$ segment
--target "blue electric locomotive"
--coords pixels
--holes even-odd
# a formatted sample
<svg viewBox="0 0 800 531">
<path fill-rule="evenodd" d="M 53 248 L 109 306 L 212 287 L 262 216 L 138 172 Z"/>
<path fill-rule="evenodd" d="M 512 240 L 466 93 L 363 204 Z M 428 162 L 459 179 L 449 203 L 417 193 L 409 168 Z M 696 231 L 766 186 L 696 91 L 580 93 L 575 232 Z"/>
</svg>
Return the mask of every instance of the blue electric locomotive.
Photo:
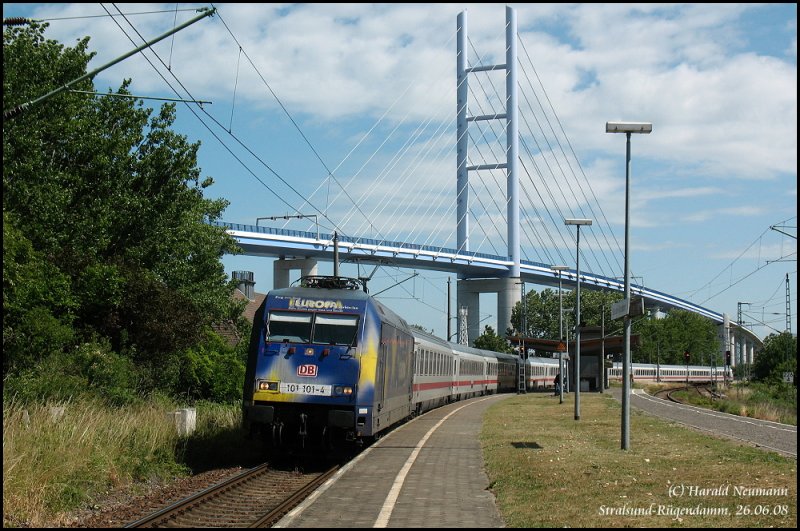
<svg viewBox="0 0 800 531">
<path fill-rule="evenodd" d="M 243 414 L 245 426 L 253 432 L 259 432 L 276 447 L 303 448 L 321 443 L 329 448 L 342 440 L 354 441 L 372 437 L 384 428 L 408 417 L 412 412 L 413 356 L 414 338 L 406 322 L 367 293 L 360 281 L 348 278 L 316 276 L 302 278 L 299 286 L 272 290 L 255 316 L 249 351 L 244 393 Z"/>
</svg>

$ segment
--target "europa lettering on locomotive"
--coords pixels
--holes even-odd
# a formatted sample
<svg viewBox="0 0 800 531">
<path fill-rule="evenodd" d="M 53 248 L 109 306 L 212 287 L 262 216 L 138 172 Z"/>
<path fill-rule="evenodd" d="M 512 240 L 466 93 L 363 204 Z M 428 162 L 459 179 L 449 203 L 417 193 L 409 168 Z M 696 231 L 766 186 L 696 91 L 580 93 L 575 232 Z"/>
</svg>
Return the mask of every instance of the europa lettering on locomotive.
<svg viewBox="0 0 800 531">
<path fill-rule="evenodd" d="M 296 308 L 324 309 L 328 310 L 342 310 L 344 307 L 341 301 L 323 300 L 308 299 L 292 297 L 289 300 L 289 308 Z"/>
</svg>

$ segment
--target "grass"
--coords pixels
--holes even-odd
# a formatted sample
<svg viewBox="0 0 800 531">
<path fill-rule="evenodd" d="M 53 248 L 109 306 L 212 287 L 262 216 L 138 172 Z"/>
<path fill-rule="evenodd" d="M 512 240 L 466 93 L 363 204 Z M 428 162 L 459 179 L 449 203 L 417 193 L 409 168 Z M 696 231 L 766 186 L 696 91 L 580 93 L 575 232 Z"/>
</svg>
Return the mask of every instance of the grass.
<svg viewBox="0 0 800 531">
<path fill-rule="evenodd" d="M 245 459 L 248 446 L 239 429 L 239 406 L 197 405 L 197 431 L 189 437 L 179 437 L 171 417 L 166 414 L 176 406 L 160 399 L 124 408 L 113 408 L 90 399 L 58 404 L 22 405 L 4 397 L 3 412 L 3 511 L 4 527 L 17 526 L 47 527 L 60 525 L 69 511 L 86 504 L 113 489 L 133 486 L 139 482 L 160 482 L 232 461 L 230 447 L 237 448 L 235 459 Z"/>
<path fill-rule="evenodd" d="M 574 407 L 571 397 L 562 404 L 551 395 L 531 394 L 512 397 L 493 405 L 485 417 L 481 438 L 487 470 L 500 512 L 508 527 L 797 527 L 797 460 L 694 432 L 632 410 L 630 430 L 630 450 L 620 450 L 620 405 L 607 395 L 582 394 L 580 422 L 574 420 Z M 779 489 L 768 495 L 746 496 L 735 492 L 735 487 Z M 727 486 L 729 490 L 699 492 L 690 488 L 712 489 Z M 670 497 L 681 489 L 685 496 Z"/>
</svg>

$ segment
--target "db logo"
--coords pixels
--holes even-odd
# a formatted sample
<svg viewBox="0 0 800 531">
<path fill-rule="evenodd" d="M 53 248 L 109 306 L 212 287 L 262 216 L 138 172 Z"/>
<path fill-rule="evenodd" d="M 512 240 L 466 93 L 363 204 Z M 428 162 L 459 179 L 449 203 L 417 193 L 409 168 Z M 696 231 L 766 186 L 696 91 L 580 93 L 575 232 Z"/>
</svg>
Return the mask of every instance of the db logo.
<svg viewBox="0 0 800 531">
<path fill-rule="evenodd" d="M 317 365 L 307 364 L 298 366 L 297 371 L 297 375 L 303 377 L 317 377 Z"/>
</svg>

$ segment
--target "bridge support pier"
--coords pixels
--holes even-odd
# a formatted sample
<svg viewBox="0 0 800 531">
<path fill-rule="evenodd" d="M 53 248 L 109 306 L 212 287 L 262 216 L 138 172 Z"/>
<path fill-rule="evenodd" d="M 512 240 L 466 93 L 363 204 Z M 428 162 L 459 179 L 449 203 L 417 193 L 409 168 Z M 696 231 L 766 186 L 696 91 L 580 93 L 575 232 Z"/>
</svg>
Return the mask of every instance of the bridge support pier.
<svg viewBox="0 0 800 531">
<path fill-rule="evenodd" d="M 311 258 L 297 259 L 278 258 L 273 263 L 273 288 L 276 289 L 288 287 L 290 283 L 290 270 L 301 269 L 301 276 L 318 275 L 317 261 Z"/>
<path fill-rule="evenodd" d="M 512 328 L 511 317 L 513 308 L 521 299 L 520 278 L 510 277 L 497 279 L 460 279 L 457 283 L 457 308 L 466 306 L 468 310 L 467 323 L 469 344 L 472 345 L 477 337 L 481 335 L 480 324 L 480 306 L 479 297 L 480 293 L 496 293 L 498 298 L 497 303 L 497 328 L 496 333 L 503 338 L 507 328 Z M 459 334 L 461 325 L 459 320 Z"/>
</svg>

